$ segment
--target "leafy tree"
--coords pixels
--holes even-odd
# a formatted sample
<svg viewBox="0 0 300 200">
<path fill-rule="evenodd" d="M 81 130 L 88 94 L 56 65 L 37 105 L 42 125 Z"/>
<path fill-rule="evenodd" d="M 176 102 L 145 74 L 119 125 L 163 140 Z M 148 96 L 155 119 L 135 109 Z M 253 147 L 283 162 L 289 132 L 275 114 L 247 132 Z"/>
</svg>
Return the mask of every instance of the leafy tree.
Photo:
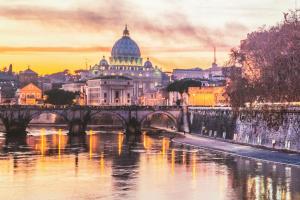
<svg viewBox="0 0 300 200">
<path fill-rule="evenodd" d="M 202 82 L 198 80 L 188 79 L 180 79 L 182 80 L 177 80 L 173 82 L 168 85 L 167 90 L 169 92 L 178 92 L 180 94 L 181 98 L 181 100 L 177 100 L 176 105 L 181 105 L 179 104 L 183 103 L 183 93 L 187 93 L 189 87 L 200 87 L 202 86 Z"/>
<path fill-rule="evenodd" d="M 283 102 L 300 101 L 300 19 L 299 14 L 295 11 L 290 11 L 289 13 L 285 13 L 284 21 L 275 26 L 269 28 L 263 27 L 256 31 L 248 34 L 246 39 L 241 41 L 240 47 L 231 50 L 230 58 L 229 62 L 230 66 L 238 66 L 242 68 L 242 77 L 233 77 L 227 88 L 232 101 L 237 101 L 231 103 L 242 105 L 246 102 L 252 102 L 256 101 L 263 102 Z M 236 95 L 241 97 L 242 98 L 236 97 Z M 240 96 L 245 95 L 243 98 Z"/>
<path fill-rule="evenodd" d="M 45 103 L 47 103 L 55 105 L 69 105 L 73 104 L 73 100 L 75 99 L 78 94 L 79 93 L 69 92 L 71 91 L 66 91 L 59 89 L 51 89 L 53 90 L 46 91 L 45 94 L 47 97 L 45 101 Z"/>
<path fill-rule="evenodd" d="M 169 92 L 173 91 L 178 92 L 181 94 L 185 93 L 187 92 L 189 87 L 200 87 L 202 86 L 202 82 L 197 80 L 189 79 L 180 79 L 182 80 L 177 80 L 173 82 L 168 85 L 167 90 Z"/>
</svg>

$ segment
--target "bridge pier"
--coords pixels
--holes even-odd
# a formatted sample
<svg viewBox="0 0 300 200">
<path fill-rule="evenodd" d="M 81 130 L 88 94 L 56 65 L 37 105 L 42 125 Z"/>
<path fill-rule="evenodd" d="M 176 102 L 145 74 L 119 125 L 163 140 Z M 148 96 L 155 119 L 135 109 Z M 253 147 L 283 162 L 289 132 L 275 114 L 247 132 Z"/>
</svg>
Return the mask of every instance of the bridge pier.
<svg viewBox="0 0 300 200">
<path fill-rule="evenodd" d="M 186 133 L 189 133 L 190 131 L 189 117 L 188 112 L 188 106 L 184 105 L 183 107 L 182 105 L 182 112 L 181 123 L 179 125 L 178 130 L 182 131 Z"/>
<path fill-rule="evenodd" d="M 18 120 L 6 119 L 2 119 L 6 134 L 11 136 L 15 135 L 19 136 L 20 135 L 26 135 L 26 129 L 28 125 L 28 124 L 27 120 Z"/>
<path fill-rule="evenodd" d="M 68 134 L 71 135 L 81 135 L 86 134 L 86 131 L 87 123 L 79 119 L 78 120 L 74 120 L 70 122 L 69 121 L 68 127 L 69 125 L 69 130 Z"/>
<path fill-rule="evenodd" d="M 133 134 L 137 135 L 141 134 L 141 124 L 136 118 L 132 117 L 127 124 L 126 129 L 126 134 Z"/>
</svg>

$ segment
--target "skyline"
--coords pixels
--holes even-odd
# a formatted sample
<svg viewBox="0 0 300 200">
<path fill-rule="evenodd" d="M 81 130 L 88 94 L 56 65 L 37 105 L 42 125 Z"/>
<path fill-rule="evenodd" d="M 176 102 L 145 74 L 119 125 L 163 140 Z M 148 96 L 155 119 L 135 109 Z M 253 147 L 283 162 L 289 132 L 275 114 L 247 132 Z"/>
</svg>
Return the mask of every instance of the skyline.
<svg viewBox="0 0 300 200">
<path fill-rule="evenodd" d="M 45 74 L 60 71 L 67 68 L 72 71 L 85 68 L 86 64 L 93 65 L 99 62 L 103 55 L 108 59 L 113 44 L 121 37 L 125 24 L 128 24 L 131 37 L 139 45 L 144 62 L 148 56 L 154 64 L 169 72 L 174 68 L 190 68 L 195 67 L 208 68 L 213 60 L 213 46 L 217 47 L 217 63 L 222 66 L 227 59 L 230 49 L 239 45 L 240 40 L 246 38 L 247 34 L 266 24 L 266 28 L 283 20 L 283 12 L 295 8 L 295 1 L 268 0 L 263 3 L 259 1 L 243 2 L 234 0 L 225 4 L 218 0 L 210 2 L 189 0 L 189 1 L 175 0 L 171 2 L 154 0 L 150 3 L 146 2 L 129 0 L 125 1 L 119 0 L 101 2 L 93 1 L 72 0 L 63 2 L 46 0 L 42 1 L 32 0 L 28 2 L 17 0 L 8 2 L 0 0 L 0 24 L 2 29 L 0 33 L 1 40 L 0 49 L 0 68 L 7 66 L 11 63 L 16 71 L 27 69 L 28 64 L 35 71 L 41 74 Z"/>
</svg>

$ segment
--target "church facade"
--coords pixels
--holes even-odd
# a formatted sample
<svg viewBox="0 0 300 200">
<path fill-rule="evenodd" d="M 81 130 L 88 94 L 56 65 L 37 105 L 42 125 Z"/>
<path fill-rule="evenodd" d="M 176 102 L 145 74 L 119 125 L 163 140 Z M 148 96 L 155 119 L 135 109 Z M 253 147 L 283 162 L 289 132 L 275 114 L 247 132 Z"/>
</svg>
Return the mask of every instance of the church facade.
<svg viewBox="0 0 300 200">
<path fill-rule="evenodd" d="M 155 91 L 158 88 L 166 86 L 168 82 L 168 76 L 164 73 L 158 67 L 154 67 L 148 57 L 145 62 L 141 55 L 140 49 L 136 42 L 130 37 L 129 31 L 126 26 L 123 32 L 123 36 L 118 40 L 114 44 L 111 51 L 111 57 L 107 60 L 104 56 L 99 63 L 90 68 L 90 74 L 92 78 L 111 76 L 121 76 L 129 78 L 132 82 L 133 85 L 132 90 L 130 93 L 130 100 L 131 104 L 137 104 L 139 97 L 149 92 Z M 87 92 L 89 89 L 87 85 Z M 128 102 L 126 100 L 126 105 Z M 98 89 L 101 90 L 101 87 Z M 89 95 L 89 92 L 86 93 Z"/>
</svg>

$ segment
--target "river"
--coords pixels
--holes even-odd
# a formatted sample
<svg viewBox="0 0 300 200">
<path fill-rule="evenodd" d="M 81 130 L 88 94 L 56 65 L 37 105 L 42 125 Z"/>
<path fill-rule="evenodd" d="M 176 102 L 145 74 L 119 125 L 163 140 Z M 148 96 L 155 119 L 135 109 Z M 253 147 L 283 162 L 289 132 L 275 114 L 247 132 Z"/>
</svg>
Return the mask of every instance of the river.
<svg viewBox="0 0 300 200">
<path fill-rule="evenodd" d="M 300 199 L 300 172 L 299 168 L 256 161 L 181 145 L 174 143 L 166 136 L 145 133 L 134 142 L 130 138 L 129 142 L 121 132 L 102 133 L 95 131 L 88 131 L 86 136 L 79 137 L 68 137 L 65 130 L 57 129 L 31 129 L 28 135 L 24 138 L 6 138 L 1 134 L 0 141 L 0 199 L 13 200 L 25 199 L 30 200 L 58 200 L 77 199 L 81 200 L 100 199 L 141 199 L 146 200 L 207 199 L 218 200 L 251 199 L 282 199 L 289 200 Z"/>
</svg>

